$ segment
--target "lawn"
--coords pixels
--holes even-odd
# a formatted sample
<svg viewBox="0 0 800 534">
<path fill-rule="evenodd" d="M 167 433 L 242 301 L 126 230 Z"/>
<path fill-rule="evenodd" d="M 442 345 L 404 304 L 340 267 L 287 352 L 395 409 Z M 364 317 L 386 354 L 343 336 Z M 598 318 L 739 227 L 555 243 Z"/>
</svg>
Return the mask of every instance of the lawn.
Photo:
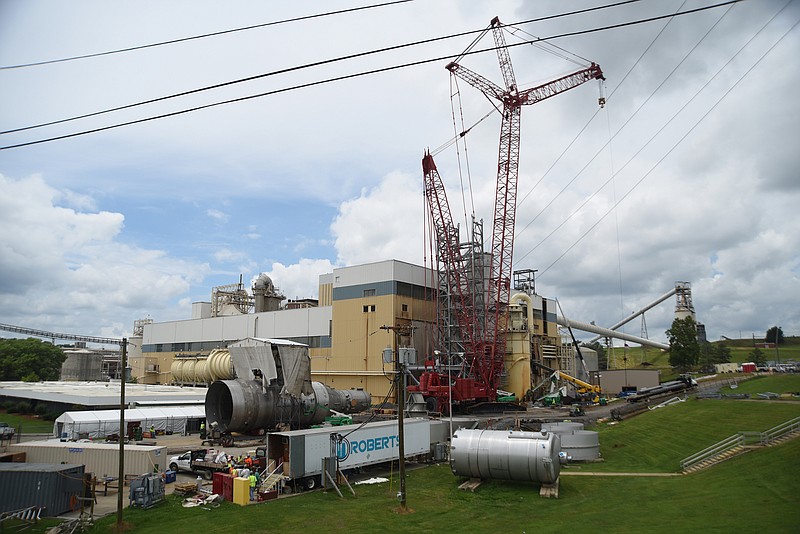
<svg viewBox="0 0 800 534">
<path fill-rule="evenodd" d="M 537 485 L 494 481 L 486 482 L 474 493 L 456 489 L 461 479 L 455 478 L 445 464 L 409 471 L 407 487 L 408 504 L 413 513 L 402 514 L 397 511 L 396 483 L 356 487 L 357 497 L 348 496 L 341 500 L 334 492 L 315 492 L 244 508 L 227 503 L 215 509 L 181 508 L 178 498 L 171 498 L 152 510 L 126 510 L 125 519 L 136 533 L 192 533 L 200 529 L 222 534 L 252 531 L 275 531 L 312 533 L 349 531 L 370 532 L 460 533 L 513 532 L 561 533 L 567 531 L 589 529 L 594 532 L 671 532 L 718 531 L 751 532 L 795 532 L 800 516 L 797 500 L 800 484 L 795 469 L 785 468 L 795 464 L 800 451 L 800 439 L 777 447 L 757 450 L 695 475 L 665 478 L 619 477 L 561 477 L 560 499 L 539 498 Z M 99 522 L 95 532 L 111 532 L 116 520 L 112 515 Z"/>
<path fill-rule="evenodd" d="M 771 392 L 781 394 L 788 394 L 800 392 L 800 373 L 779 373 L 770 375 L 759 375 L 742 382 L 738 383 L 736 388 L 725 387 L 720 390 L 721 393 L 734 393 L 738 394 L 747 393 L 751 395 L 757 395 L 758 393 Z"/>
<path fill-rule="evenodd" d="M 19 431 L 21 424 L 23 433 L 52 433 L 53 429 L 53 421 L 44 420 L 34 416 L 21 415 L 17 414 L 9 414 L 4 411 L 0 413 L 0 421 L 5 422 Z"/>
</svg>

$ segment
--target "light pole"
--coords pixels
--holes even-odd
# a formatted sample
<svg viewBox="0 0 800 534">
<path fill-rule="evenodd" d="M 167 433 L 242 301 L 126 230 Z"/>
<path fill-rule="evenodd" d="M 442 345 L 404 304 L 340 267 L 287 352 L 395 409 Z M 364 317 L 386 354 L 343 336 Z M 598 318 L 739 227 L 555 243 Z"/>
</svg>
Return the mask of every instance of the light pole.
<svg viewBox="0 0 800 534">
<path fill-rule="evenodd" d="M 776 367 L 779 368 L 780 366 L 780 362 L 778 346 L 779 334 L 780 330 L 780 326 L 776 326 L 775 335 L 775 341 L 776 363 Z"/>
</svg>

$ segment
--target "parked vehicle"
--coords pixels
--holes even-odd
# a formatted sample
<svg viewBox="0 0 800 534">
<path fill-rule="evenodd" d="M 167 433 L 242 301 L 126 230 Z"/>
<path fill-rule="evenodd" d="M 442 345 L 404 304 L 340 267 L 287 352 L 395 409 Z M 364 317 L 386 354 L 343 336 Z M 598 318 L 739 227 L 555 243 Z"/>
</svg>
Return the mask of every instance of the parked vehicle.
<svg viewBox="0 0 800 534">
<path fill-rule="evenodd" d="M 14 437 L 15 433 L 15 428 L 4 422 L 0 422 L 0 440 L 10 440 Z"/>
</svg>

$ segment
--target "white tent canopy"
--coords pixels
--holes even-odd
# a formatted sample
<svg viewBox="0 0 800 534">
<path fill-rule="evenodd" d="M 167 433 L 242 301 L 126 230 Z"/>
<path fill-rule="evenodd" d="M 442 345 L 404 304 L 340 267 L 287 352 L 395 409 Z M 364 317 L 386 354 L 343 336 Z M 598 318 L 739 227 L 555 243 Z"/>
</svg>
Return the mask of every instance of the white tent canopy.
<svg viewBox="0 0 800 534">
<path fill-rule="evenodd" d="M 69 439 L 75 439 L 86 437 L 93 439 L 102 438 L 114 434 L 123 434 L 127 431 L 119 432 L 120 414 L 118 410 L 101 410 L 99 411 L 76 411 L 66 412 L 56 419 L 54 426 L 54 436 Z M 124 415 L 127 429 L 127 422 L 139 422 L 143 430 L 147 430 L 152 426 L 158 431 L 175 434 L 186 434 L 190 421 L 199 421 L 205 419 L 205 406 L 185 406 L 183 407 L 174 407 L 126 409 Z"/>
</svg>

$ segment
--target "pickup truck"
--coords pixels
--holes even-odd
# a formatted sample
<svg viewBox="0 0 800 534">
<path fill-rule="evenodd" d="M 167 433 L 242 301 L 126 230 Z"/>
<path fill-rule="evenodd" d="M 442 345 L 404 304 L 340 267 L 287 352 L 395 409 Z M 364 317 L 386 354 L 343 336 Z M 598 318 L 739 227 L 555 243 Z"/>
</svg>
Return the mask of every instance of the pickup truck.
<svg viewBox="0 0 800 534">
<path fill-rule="evenodd" d="M 14 436 L 15 432 L 15 428 L 4 422 L 0 422 L 0 440 L 11 440 Z"/>
<path fill-rule="evenodd" d="M 228 463 L 220 463 L 204 460 L 209 451 L 208 449 L 197 449 L 188 451 L 180 455 L 172 456 L 169 460 L 167 464 L 170 470 L 197 473 L 201 475 L 207 480 L 212 480 L 214 472 L 223 471 L 228 471 Z M 262 462 L 255 459 L 257 465 L 263 469 L 263 466 L 260 465 L 263 461 L 264 454 L 261 454 Z"/>
</svg>

